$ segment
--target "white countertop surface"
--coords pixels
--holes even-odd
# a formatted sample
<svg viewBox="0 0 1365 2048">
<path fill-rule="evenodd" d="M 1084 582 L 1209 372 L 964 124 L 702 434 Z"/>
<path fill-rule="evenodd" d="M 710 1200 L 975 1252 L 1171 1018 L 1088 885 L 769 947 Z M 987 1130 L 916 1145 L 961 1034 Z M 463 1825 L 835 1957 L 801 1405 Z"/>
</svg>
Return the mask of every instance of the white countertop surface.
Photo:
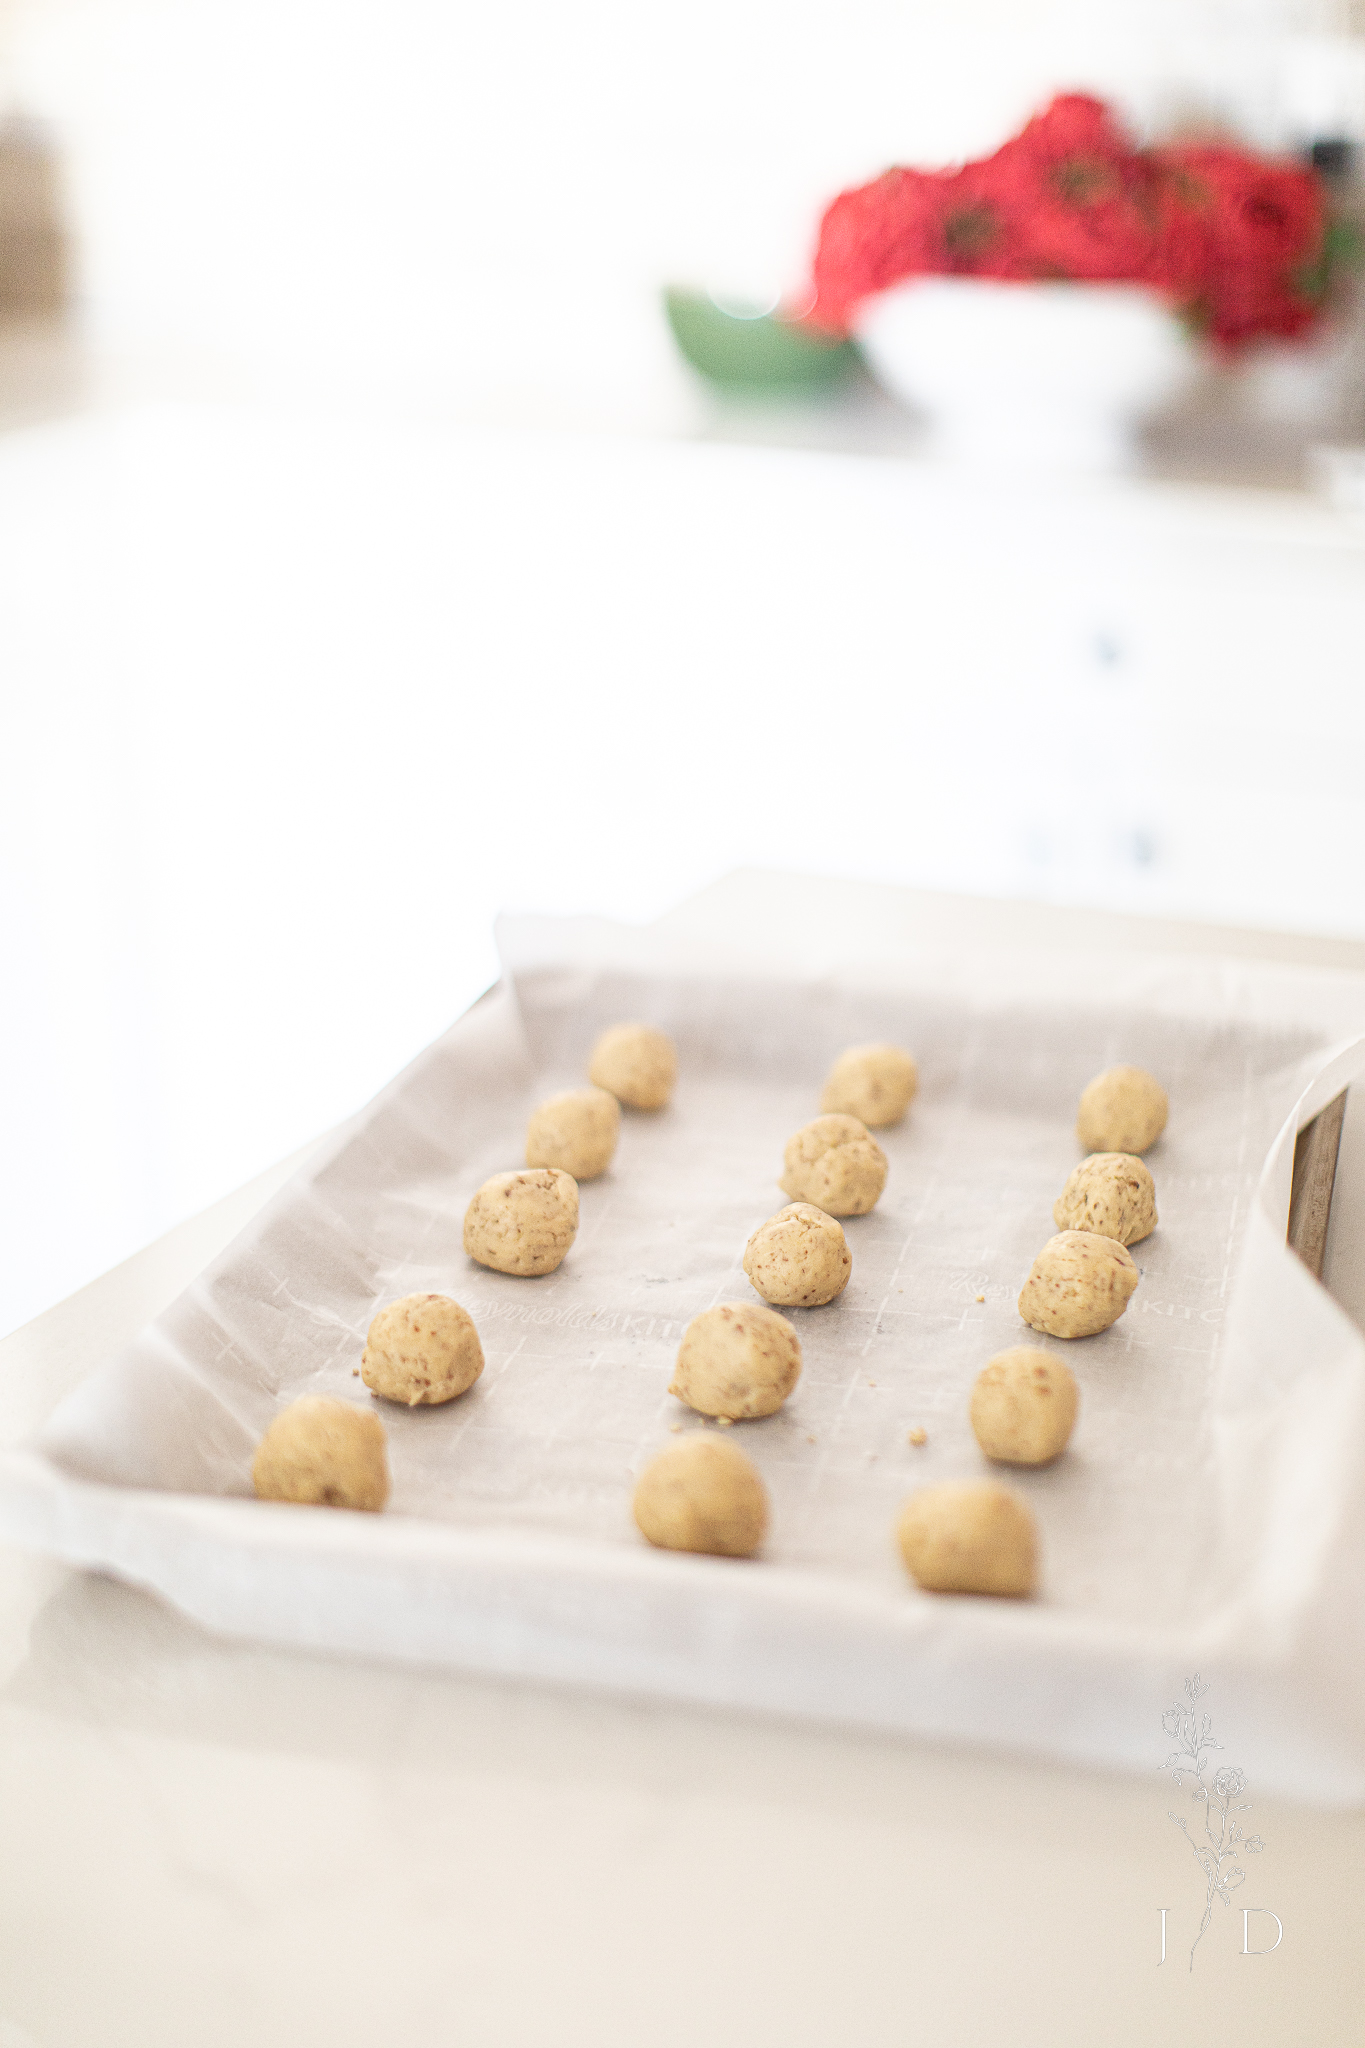
<svg viewBox="0 0 1365 2048">
<path fill-rule="evenodd" d="M 1229 490 L 1149 480 L 1008 476 L 817 450 L 464 427 L 445 419 L 227 403 L 122 403 L 0 436 L 0 755 L 19 764 L 0 803 L 0 953 L 19 1000 L 0 1006 L 0 1333 L 13 1329 L 351 1111 L 463 1009 L 496 973 L 491 921 L 501 908 L 648 918 L 738 866 L 758 863 L 948 890 L 1365 938 L 1358 868 L 1365 838 L 1364 526 L 1301 493 Z"/>
<path fill-rule="evenodd" d="M 1365 1814 L 1313 1811 L 1254 1797 L 1254 1824 L 1267 1843 L 1245 1888 L 1253 1947 L 1284 1937 L 1270 1955 L 1242 1955 L 1242 1914 L 1218 1911 L 1191 1972 L 1185 1965 L 1203 1889 L 1169 1812 L 1156 1698 L 1151 1779 L 1110 1776 L 769 1720 L 298 1655 L 213 1639 L 133 1588 L 0 1552 L 0 2048 L 194 2048 L 469 2044 L 469 2048 L 635 2048 L 635 2044 L 964 2044 L 1344 2043 L 1357 2038 L 1365 1974 Z M 0 1436 L 19 1441 L 103 1355 L 160 1310 L 286 1176 L 287 1160 L 0 1344 Z M 1210 947 L 1359 970 L 1365 948 L 826 884 L 818 913 L 883 943 L 943 928 L 1060 944 Z M 790 914 L 792 885 L 753 873 L 734 877 L 672 915 L 720 935 Z M 1351 1115 L 1327 1277 L 1356 1315 L 1365 1301 L 1358 1172 L 1365 1131 Z M 1215 1722 L 1235 1762 L 1236 1704 L 1208 1671 Z M 1161 1907 L 1168 1908 L 1169 1963 L 1160 1967 Z"/>
</svg>

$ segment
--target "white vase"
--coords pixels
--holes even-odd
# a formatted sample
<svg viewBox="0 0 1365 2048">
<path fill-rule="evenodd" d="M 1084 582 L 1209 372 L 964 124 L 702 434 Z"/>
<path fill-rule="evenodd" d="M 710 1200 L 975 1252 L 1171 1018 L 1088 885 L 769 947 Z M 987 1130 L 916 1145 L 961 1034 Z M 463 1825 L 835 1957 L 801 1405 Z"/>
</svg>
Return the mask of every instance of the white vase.
<svg viewBox="0 0 1365 2048">
<path fill-rule="evenodd" d="M 1137 286 L 1069 283 L 1010 283 L 974 278 L 911 279 L 865 303 L 855 331 L 873 373 L 888 391 L 929 418 L 936 446 L 943 454 L 980 463 L 1110 471 L 1131 465 L 1141 422 L 1187 387 L 1199 372 L 1196 352 L 1175 316 L 1152 294 Z"/>
</svg>

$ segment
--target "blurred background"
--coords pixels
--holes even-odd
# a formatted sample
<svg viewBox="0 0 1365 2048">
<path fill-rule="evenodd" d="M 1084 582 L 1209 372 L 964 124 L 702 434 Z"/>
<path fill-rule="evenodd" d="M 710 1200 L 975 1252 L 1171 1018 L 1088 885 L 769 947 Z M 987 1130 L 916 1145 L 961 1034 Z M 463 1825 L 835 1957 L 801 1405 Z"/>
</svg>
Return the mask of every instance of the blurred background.
<svg viewBox="0 0 1365 2048">
<path fill-rule="evenodd" d="M 861 368 L 822 389 L 723 388 L 684 361 L 664 310 L 665 286 L 747 314 L 803 292 L 822 207 L 893 162 L 944 163 L 990 150 L 1058 89 L 1099 92 L 1145 137 L 1199 128 L 1318 163 L 1343 218 L 1364 217 L 1356 152 L 1365 137 L 1365 3 L 1343 0 L 703 0 L 684 11 L 607 1 L 501 10 L 409 0 L 0 0 L 0 1332 L 11 1328 L 353 1110 L 495 978 L 499 909 L 589 910 L 643 920 L 742 863 L 1364 938 L 1365 326 L 1349 293 L 1316 338 L 1203 369 L 1147 421 L 1122 472 L 953 460 L 924 411 Z"/>
</svg>

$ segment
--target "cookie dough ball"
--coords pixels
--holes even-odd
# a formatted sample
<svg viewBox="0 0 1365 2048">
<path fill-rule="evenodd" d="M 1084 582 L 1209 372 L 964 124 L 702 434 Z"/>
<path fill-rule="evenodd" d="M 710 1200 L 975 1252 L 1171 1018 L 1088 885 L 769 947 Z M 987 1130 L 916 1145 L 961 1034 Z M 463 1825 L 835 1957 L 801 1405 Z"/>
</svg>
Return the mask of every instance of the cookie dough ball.
<svg viewBox="0 0 1365 2048">
<path fill-rule="evenodd" d="M 446 1296 L 432 1293 L 407 1295 L 382 1309 L 371 1322 L 361 1363 L 361 1379 L 378 1396 L 410 1406 L 443 1404 L 466 1392 L 483 1371 L 484 1357 L 475 1324 L 465 1309 Z"/>
<path fill-rule="evenodd" d="M 1102 1073 L 1089 1083 L 1080 1097 L 1076 1135 L 1087 1153 L 1111 1152 L 1141 1154 L 1154 1144 L 1167 1124 L 1168 1097 L 1158 1082 L 1147 1071 L 1131 1066 L 1117 1066 Z"/>
<path fill-rule="evenodd" d="M 672 1039 L 662 1031 L 642 1024 L 624 1024 L 611 1027 L 598 1038 L 589 1065 L 589 1080 L 632 1108 L 647 1110 L 659 1109 L 669 1102 L 677 1079 L 677 1057 Z"/>
<path fill-rule="evenodd" d="M 763 1223 L 747 1243 L 742 1266 L 753 1286 L 766 1302 L 785 1307 L 812 1307 L 828 1304 L 844 1290 L 851 1272 L 852 1260 L 840 1223 L 824 1211 L 807 1204 L 791 1204 Z"/>
<path fill-rule="evenodd" d="M 466 1255 L 495 1270 L 518 1276 L 540 1276 L 556 1270 L 573 1243 L 578 1225 L 578 1188 L 570 1174 L 549 1167 L 494 1175 L 477 1191 L 465 1214 L 463 1242 Z"/>
<path fill-rule="evenodd" d="M 1033 1347 L 1015 1347 L 993 1357 L 976 1379 L 970 1403 L 970 1423 L 982 1452 L 995 1462 L 1032 1466 L 1051 1462 L 1065 1449 L 1074 1427 L 1078 1404 L 1077 1382 L 1067 1366 L 1048 1352 Z"/>
<path fill-rule="evenodd" d="M 1079 1230 L 1109 1237 L 1126 1246 L 1144 1240 L 1157 1226 L 1154 1178 L 1139 1158 L 1125 1153 L 1105 1152 L 1091 1155 L 1072 1171 L 1054 1208 L 1054 1221 L 1060 1230 Z"/>
<path fill-rule="evenodd" d="M 669 1392 L 703 1414 L 735 1420 L 767 1416 L 780 1408 L 796 1384 L 801 1372 L 801 1345 L 790 1325 L 771 1309 L 750 1304 L 727 1303 L 716 1306 L 695 1317 L 688 1326 L 679 1349 Z"/>
<path fill-rule="evenodd" d="M 252 1474 L 255 1495 L 266 1500 L 379 1512 L 390 1494 L 385 1431 L 375 1415 L 348 1402 L 315 1395 L 296 1400 L 276 1417 L 261 1440 L 253 1459 Z"/>
<path fill-rule="evenodd" d="M 596 1086 L 555 1095 L 539 1106 L 529 1121 L 526 1142 L 527 1166 L 559 1168 L 580 1182 L 599 1176 L 610 1165 L 619 1136 L 621 1116 L 617 1097 Z"/>
<path fill-rule="evenodd" d="M 750 1557 L 761 1544 L 769 1521 L 767 1492 L 753 1463 L 737 1446 L 717 1436 L 698 1433 L 657 1456 L 640 1476 L 633 1498 L 633 1516 L 642 1533 L 655 1547 L 736 1557 Z"/>
<path fill-rule="evenodd" d="M 836 1059 L 826 1080 L 820 1103 L 822 1113 L 844 1113 L 860 1119 L 864 1125 L 875 1128 L 893 1125 L 902 1119 L 918 1087 L 917 1065 L 909 1053 L 892 1044 L 880 1043 L 849 1048 Z"/>
<path fill-rule="evenodd" d="M 888 1169 L 887 1157 L 859 1119 L 842 1113 L 820 1116 L 797 1132 L 787 1144 L 784 1157 L 784 1173 L 779 1185 L 793 1201 L 813 1204 L 832 1216 L 863 1215 L 872 1209 L 884 1188 Z"/>
<path fill-rule="evenodd" d="M 920 1490 L 905 1503 L 896 1531 L 905 1566 L 920 1587 L 929 1591 L 1027 1597 L 1035 1587 L 1037 1545 L 1033 1517 L 1027 1505 L 997 1483 L 985 1481 L 942 1484 Z"/>
<path fill-rule="evenodd" d="M 1018 1311 L 1026 1323 L 1040 1332 L 1067 1339 L 1091 1336 L 1109 1328 L 1124 1312 L 1139 1280 L 1138 1269 L 1126 1248 L 1111 1238 L 1086 1231 L 1066 1230 L 1050 1239 L 1036 1258 L 1018 1300 Z"/>
</svg>

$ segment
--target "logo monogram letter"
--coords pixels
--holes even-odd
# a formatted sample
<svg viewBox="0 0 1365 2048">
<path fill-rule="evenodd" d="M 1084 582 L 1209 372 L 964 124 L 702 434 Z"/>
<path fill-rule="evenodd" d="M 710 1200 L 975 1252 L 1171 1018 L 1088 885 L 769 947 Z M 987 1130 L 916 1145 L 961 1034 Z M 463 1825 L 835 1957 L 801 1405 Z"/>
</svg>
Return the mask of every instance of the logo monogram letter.
<svg viewBox="0 0 1365 2048">
<path fill-rule="evenodd" d="M 1278 1947 L 1283 1938 L 1283 1927 L 1278 1915 L 1270 1909 L 1260 1908 L 1243 1908 L 1244 1928 L 1244 1941 L 1243 1954 L 1268 1954 Z M 1277 1922 L 1277 1940 L 1267 1948 L 1252 1950 L 1249 1945 L 1249 1918 L 1252 1913 L 1266 1913 Z"/>
</svg>

